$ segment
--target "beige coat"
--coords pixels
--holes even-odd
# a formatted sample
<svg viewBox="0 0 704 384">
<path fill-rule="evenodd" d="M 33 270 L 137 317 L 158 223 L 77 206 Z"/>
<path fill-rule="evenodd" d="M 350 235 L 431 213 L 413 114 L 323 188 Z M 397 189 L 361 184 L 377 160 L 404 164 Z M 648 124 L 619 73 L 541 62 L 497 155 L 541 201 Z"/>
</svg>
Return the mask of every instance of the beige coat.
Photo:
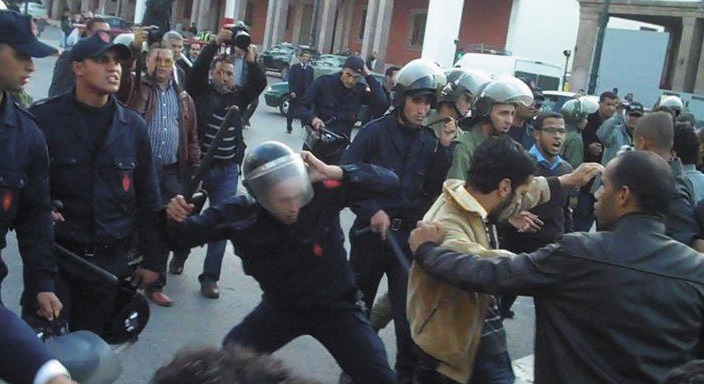
<svg viewBox="0 0 704 384">
<path fill-rule="evenodd" d="M 471 375 L 474 357 L 481 337 L 481 331 L 490 296 L 463 290 L 436 280 L 425 273 L 415 262 L 409 273 L 407 312 L 413 340 L 423 351 L 441 362 L 437 370 L 445 376 L 462 383 L 468 382 Z M 459 252 L 485 256 L 511 255 L 509 251 L 491 250 L 487 231 L 494 231 L 493 226 L 486 223 L 487 211 L 465 190 L 463 180 L 449 179 L 444 182 L 443 192 L 426 214 L 423 220 L 436 220 L 443 223 L 447 231 L 442 246 Z M 511 213 L 517 213 L 549 200 L 550 192 L 546 178 L 538 177 L 533 180 L 525 194 L 518 194 L 511 208 Z"/>
</svg>

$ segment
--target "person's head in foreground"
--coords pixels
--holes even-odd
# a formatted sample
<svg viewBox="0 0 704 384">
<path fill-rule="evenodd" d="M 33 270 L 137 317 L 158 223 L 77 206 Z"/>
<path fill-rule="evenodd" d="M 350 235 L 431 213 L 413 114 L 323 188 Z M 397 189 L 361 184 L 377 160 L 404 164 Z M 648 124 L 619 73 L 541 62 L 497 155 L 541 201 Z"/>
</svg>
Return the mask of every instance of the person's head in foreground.
<svg viewBox="0 0 704 384">
<path fill-rule="evenodd" d="M 304 379 L 294 376 L 281 361 L 266 354 L 259 354 L 248 348 L 237 345 L 229 345 L 219 350 L 214 348 L 192 349 L 186 349 L 179 351 L 171 362 L 156 371 L 151 381 L 152 384 L 317 384 L 312 380 Z"/>
<path fill-rule="evenodd" d="M 596 201 L 594 205 L 597 226 L 600 230 L 607 229 L 619 219 L 629 214 L 636 213 L 664 216 L 673 192 L 675 181 L 670 167 L 664 160 L 653 153 L 645 151 L 627 151 L 610 161 L 602 174 L 602 185 L 595 193 Z"/>
</svg>

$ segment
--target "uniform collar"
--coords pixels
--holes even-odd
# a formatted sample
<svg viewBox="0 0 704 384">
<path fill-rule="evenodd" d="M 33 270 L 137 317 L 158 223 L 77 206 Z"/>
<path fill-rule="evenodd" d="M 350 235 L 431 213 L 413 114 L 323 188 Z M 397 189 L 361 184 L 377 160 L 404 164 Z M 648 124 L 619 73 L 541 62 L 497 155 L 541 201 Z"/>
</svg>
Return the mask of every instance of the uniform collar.
<svg viewBox="0 0 704 384">
<path fill-rule="evenodd" d="M 3 122 L 5 126 L 15 127 L 19 126 L 19 118 L 17 108 L 18 108 L 11 97 L 9 92 L 2 90 L 4 107 L 1 115 L 4 120 Z"/>
</svg>

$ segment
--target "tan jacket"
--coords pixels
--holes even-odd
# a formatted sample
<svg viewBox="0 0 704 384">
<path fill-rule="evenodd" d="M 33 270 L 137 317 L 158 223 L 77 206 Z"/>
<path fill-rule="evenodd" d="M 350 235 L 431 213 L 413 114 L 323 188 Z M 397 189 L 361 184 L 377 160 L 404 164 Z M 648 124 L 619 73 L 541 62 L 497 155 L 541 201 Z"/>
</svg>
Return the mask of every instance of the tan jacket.
<svg viewBox="0 0 704 384">
<path fill-rule="evenodd" d="M 481 331 L 490 296 L 462 290 L 451 285 L 439 282 L 428 275 L 414 262 L 409 273 L 407 312 L 413 340 L 423 351 L 441 362 L 437 371 L 447 377 L 462 383 L 468 382 L 471 375 L 474 357 L 481 337 Z M 491 250 L 487 231 L 494 231 L 493 225 L 486 223 L 487 211 L 464 189 L 464 180 L 448 179 L 443 186 L 443 192 L 426 214 L 423 220 L 436 220 L 442 222 L 447 231 L 442 246 L 458 252 L 487 256 L 511 255 L 509 251 Z M 537 177 L 533 181 L 525 194 L 517 196 L 511 208 L 511 213 L 517 213 L 548 201 L 550 197 L 550 188 L 545 178 Z"/>
</svg>

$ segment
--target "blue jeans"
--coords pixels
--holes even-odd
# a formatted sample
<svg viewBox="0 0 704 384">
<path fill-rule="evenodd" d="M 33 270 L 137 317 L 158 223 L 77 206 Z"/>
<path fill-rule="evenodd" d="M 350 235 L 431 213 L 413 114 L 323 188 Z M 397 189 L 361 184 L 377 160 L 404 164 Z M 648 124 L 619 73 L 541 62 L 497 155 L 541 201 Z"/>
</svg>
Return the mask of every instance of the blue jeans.
<svg viewBox="0 0 704 384">
<path fill-rule="evenodd" d="M 516 380 L 512 368 L 512 364 L 507 351 L 497 355 L 485 357 L 477 355 L 474 364 L 473 372 L 469 384 L 512 384 Z"/>
<path fill-rule="evenodd" d="M 238 175 L 239 172 L 237 164 L 233 163 L 223 166 L 213 166 L 203 181 L 203 188 L 208 192 L 209 206 L 216 206 L 233 197 L 237 193 Z M 208 243 L 202 273 L 199 277 L 199 281 L 203 281 L 203 279 L 210 279 L 215 282 L 219 280 L 221 271 L 222 261 L 226 247 L 226 239 L 220 241 Z"/>
<path fill-rule="evenodd" d="M 310 335 L 321 343 L 332 355 L 344 372 L 348 373 L 356 384 L 396 384 L 396 376 L 389 366 L 383 343 L 359 308 L 352 301 L 340 299 L 333 303 L 307 309 L 284 309 L 275 307 L 262 302 L 237 325 L 229 331 L 222 344 L 237 343 L 251 348 L 259 352 L 272 353 L 301 335 Z"/>
</svg>

